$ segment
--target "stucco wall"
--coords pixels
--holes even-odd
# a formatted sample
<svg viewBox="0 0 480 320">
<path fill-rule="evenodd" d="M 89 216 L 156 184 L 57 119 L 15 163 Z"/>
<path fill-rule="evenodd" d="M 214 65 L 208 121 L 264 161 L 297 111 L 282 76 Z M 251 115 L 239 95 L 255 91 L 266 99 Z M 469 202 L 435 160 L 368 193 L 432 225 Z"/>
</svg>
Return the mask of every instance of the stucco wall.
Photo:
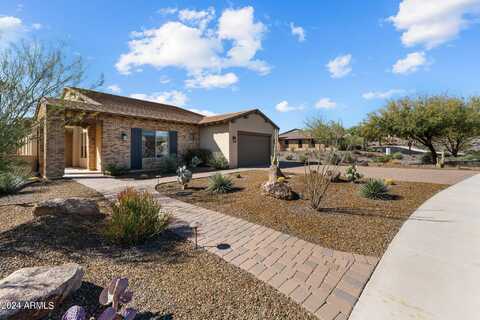
<svg viewBox="0 0 480 320">
<path fill-rule="evenodd" d="M 234 168 L 238 166 L 238 131 L 242 131 L 260 133 L 273 135 L 276 128 L 269 122 L 264 119 L 261 115 L 255 114 L 250 114 L 245 117 L 238 118 L 230 122 L 229 129 L 230 134 L 229 145 L 230 156 L 229 157 L 229 163 L 231 168 Z M 237 143 L 233 143 L 233 136 L 237 137 Z"/>
<path fill-rule="evenodd" d="M 203 127 L 200 128 L 200 148 L 205 149 L 212 151 L 212 153 L 217 152 L 221 152 L 230 163 L 229 129 L 229 124 L 222 124 L 218 125 Z"/>
</svg>

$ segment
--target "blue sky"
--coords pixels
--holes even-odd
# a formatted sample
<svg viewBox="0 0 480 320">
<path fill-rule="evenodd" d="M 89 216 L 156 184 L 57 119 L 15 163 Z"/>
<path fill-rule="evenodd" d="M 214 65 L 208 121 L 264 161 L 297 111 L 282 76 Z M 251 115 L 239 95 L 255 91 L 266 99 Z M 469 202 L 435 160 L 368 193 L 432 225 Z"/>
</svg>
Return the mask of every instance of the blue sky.
<svg viewBox="0 0 480 320">
<path fill-rule="evenodd" d="M 51 1 L 9 1 L 0 3 L 0 47 L 23 38 L 66 42 L 70 55 L 79 54 L 87 60 L 89 77 L 93 80 L 103 73 L 105 77 L 104 91 L 174 104 L 209 114 L 259 108 L 284 130 L 303 126 L 306 118 L 317 116 L 342 121 L 347 127 L 356 124 L 368 113 L 384 105 L 385 99 L 398 97 L 406 94 L 443 93 L 466 96 L 479 95 L 480 0 L 330 1 L 306 1 L 301 4 L 287 1 L 135 1 Z"/>
</svg>

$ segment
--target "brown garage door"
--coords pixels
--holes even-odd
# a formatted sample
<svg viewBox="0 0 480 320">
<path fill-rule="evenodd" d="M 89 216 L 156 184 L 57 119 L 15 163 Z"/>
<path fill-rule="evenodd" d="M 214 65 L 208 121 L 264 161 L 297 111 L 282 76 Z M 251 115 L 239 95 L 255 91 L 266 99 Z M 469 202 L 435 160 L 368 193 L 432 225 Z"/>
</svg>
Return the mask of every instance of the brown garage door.
<svg viewBox="0 0 480 320">
<path fill-rule="evenodd" d="M 262 134 L 258 133 L 244 132 L 238 132 L 238 166 L 244 167 L 247 166 L 259 166 L 268 165 L 270 162 L 271 146 L 270 148 L 271 140 L 271 135 Z"/>
</svg>

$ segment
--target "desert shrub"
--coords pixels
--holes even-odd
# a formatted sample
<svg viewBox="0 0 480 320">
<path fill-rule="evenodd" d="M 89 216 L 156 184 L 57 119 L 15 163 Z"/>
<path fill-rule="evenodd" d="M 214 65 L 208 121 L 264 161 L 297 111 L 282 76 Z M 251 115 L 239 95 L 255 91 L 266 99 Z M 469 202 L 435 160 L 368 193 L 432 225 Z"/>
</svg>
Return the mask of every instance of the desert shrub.
<svg viewBox="0 0 480 320">
<path fill-rule="evenodd" d="M 212 193 L 227 193 L 233 190 L 233 183 L 231 179 L 229 177 L 225 176 L 220 173 L 216 173 L 208 179 L 208 186 L 206 189 L 207 192 Z"/>
<path fill-rule="evenodd" d="M 432 164 L 432 154 L 429 152 L 425 153 L 421 156 L 421 163 L 424 164 Z"/>
<path fill-rule="evenodd" d="M 162 174 L 175 173 L 179 164 L 175 155 L 169 155 L 161 158 L 160 159 L 158 164 L 158 168 L 159 170 Z"/>
<path fill-rule="evenodd" d="M 186 164 L 191 164 L 194 157 L 195 157 L 199 158 L 202 162 L 203 166 L 204 165 L 208 164 L 209 161 L 212 156 L 212 152 L 210 151 L 211 150 L 198 148 L 199 149 L 191 149 L 187 150 L 183 156 L 183 159 Z"/>
<path fill-rule="evenodd" d="M 11 166 L 7 172 L 0 172 L 0 195 L 14 194 L 23 188 L 27 182 L 28 178 L 31 173 L 29 168 L 24 166 Z"/>
<path fill-rule="evenodd" d="M 395 183 L 394 179 L 390 178 L 385 178 L 384 181 L 385 185 L 389 186 L 394 185 L 395 185 Z"/>
<path fill-rule="evenodd" d="M 342 159 L 340 155 L 340 154 L 333 152 L 327 156 L 327 164 L 333 165 L 337 165 L 341 163 Z"/>
<path fill-rule="evenodd" d="M 212 156 L 209 161 L 209 165 L 213 167 L 218 170 L 219 169 L 227 169 L 229 166 L 229 164 L 227 160 L 224 155 L 220 152 L 214 152 Z"/>
<path fill-rule="evenodd" d="M 190 162 L 191 163 L 189 163 L 192 168 L 195 168 L 202 164 L 203 162 L 199 157 L 195 156 L 194 156 Z"/>
<path fill-rule="evenodd" d="M 106 233 L 108 239 L 115 243 L 123 245 L 134 245 L 141 244 L 160 233 L 168 226 L 170 218 L 168 214 L 160 212 L 161 206 L 155 200 L 151 194 L 147 192 L 139 192 L 132 188 L 127 188 L 118 195 L 117 201 L 112 208 L 112 216 L 107 226 Z"/>
<path fill-rule="evenodd" d="M 392 160 L 392 156 L 390 155 L 383 155 L 378 157 L 377 157 L 373 159 L 374 162 L 379 163 L 386 163 Z"/>
<path fill-rule="evenodd" d="M 355 165 L 351 165 L 346 169 L 346 173 L 345 175 L 348 181 L 353 182 L 357 182 L 360 178 L 361 180 L 362 176 L 358 171 L 356 166 Z"/>
<path fill-rule="evenodd" d="M 285 157 L 285 159 L 290 161 L 294 159 L 292 158 L 294 158 L 292 154 L 287 154 Z"/>
<path fill-rule="evenodd" d="M 308 162 L 305 166 L 304 187 L 306 197 L 310 202 L 311 207 L 316 210 L 321 210 L 321 207 L 326 194 L 329 187 L 332 182 L 332 176 L 336 175 L 336 171 L 330 170 L 328 166 L 323 166 L 319 164 L 312 165 Z"/>
<path fill-rule="evenodd" d="M 404 157 L 402 153 L 400 152 L 396 152 L 392 154 L 392 158 L 396 160 L 402 160 Z"/>
<path fill-rule="evenodd" d="M 389 195 L 388 194 L 389 190 L 387 186 L 382 180 L 374 179 L 369 179 L 365 184 L 361 186 L 360 191 L 360 195 L 366 198 L 376 200 L 387 199 Z"/>
<path fill-rule="evenodd" d="M 343 158 L 343 162 L 346 163 L 350 164 L 355 163 L 356 159 L 353 156 L 351 152 L 348 151 L 344 153 Z"/>
<path fill-rule="evenodd" d="M 301 153 L 303 154 L 300 154 L 298 158 L 301 163 L 303 163 L 307 162 L 308 158 L 309 159 L 308 155 Z"/>
<path fill-rule="evenodd" d="M 128 171 L 128 168 L 125 166 L 120 165 L 113 163 L 111 164 L 107 164 L 106 167 L 105 173 L 110 175 L 113 176 L 118 176 L 124 174 Z"/>
</svg>

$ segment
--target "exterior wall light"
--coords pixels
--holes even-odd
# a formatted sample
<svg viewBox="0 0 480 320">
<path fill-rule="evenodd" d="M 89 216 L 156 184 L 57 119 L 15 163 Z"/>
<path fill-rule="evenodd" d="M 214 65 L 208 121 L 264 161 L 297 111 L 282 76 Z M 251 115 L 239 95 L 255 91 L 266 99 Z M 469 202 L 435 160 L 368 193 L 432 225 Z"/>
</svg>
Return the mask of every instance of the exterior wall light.
<svg viewBox="0 0 480 320">
<path fill-rule="evenodd" d="M 124 132 L 121 133 L 121 138 L 123 141 L 127 141 L 127 134 Z"/>
<path fill-rule="evenodd" d="M 237 137 L 236 136 L 232 136 L 232 140 L 234 144 L 235 143 L 237 142 Z"/>
</svg>

